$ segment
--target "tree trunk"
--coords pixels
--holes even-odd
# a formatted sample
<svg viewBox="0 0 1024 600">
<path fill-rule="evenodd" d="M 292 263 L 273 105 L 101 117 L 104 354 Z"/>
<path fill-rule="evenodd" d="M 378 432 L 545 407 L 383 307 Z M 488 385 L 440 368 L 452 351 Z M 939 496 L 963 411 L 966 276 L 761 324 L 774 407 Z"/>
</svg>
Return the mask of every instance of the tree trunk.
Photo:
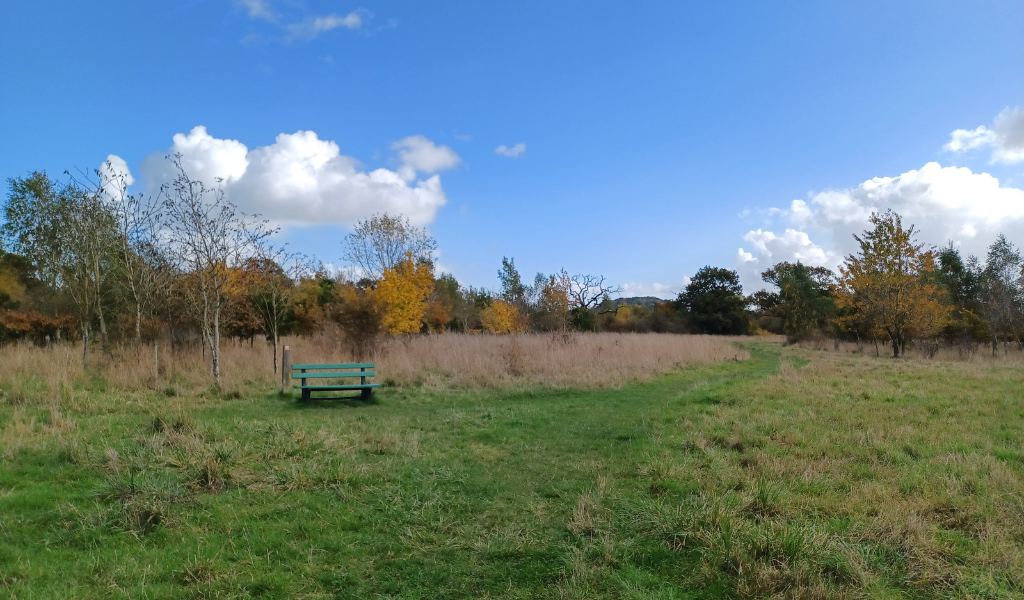
<svg viewBox="0 0 1024 600">
<path fill-rule="evenodd" d="M 900 349 L 899 342 L 898 338 L 892 338 L 893 358 L 898 358 L 900 353 Z"/>
<path fill-rule="evenodd" d="M 136 308 L 135 331 L 135 337 L 136 345 L 141 345 L 141 304 L 136 300 Z"/>
<path fill-rule="evenodd" d="M 103 346 L 105 349 L 108 345 L 108 335 L 103 311 L 101 303 L 97 303 L 97 312 L 99 321 L 101 340 Z"/>
<path fill-rule="evenodd" d="M 998 342 L 996 337 L 993 337 L 992 342 L 992 355 L 993 357 L 997 356 L 997 354 Z"/>
<path fill-rule="evenodd" d="M 278 372 L 278 353 L 279 339 L 276 329 L 273 333 L 273 364 L 275 376 Z"/>
<path fill-rule="evenodd" d="M 219 387 L 221 383 L 220 361 L 219 363 L 220 338 L 219 323 L 220 308 L 219 306 L 214 309 L 213 336 L 211 343 L 211 352 L 213 375 L 215 380 L 215 384 Z"/>
<path fill-rule="evenodd" d="M 82 365 L 85 369 L 88 347 L 89 335 L 89 331 L 87 325 L 83 325 L 82 329 L 83 337 L 83 344 Z"/>
</svg>

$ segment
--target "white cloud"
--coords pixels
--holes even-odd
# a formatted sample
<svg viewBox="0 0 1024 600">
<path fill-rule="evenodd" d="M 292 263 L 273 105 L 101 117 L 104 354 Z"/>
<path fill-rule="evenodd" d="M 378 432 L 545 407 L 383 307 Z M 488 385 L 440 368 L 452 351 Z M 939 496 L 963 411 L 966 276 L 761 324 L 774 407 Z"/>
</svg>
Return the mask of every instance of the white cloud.
<svg viewBox="0 0 1024 600">
<path fill-rule="evenodd" d="M 392 149 L 396 151 L 403 165 L 397 171 L 405 179 L 410 180 L 415 177 L 416 172 L 432 173 L 453 168 L 461 164 L 461 159 L 449 146 L 438 146 L 426 137 L 419 135 L 407 137 L 392 144 Z"/>
<path fill-rule="evenodd" d="M 628 282 L 621 285 L 622 291 L 616 296 L 622 298 L 633 297 L 644 297 L 651 296 L 663 299 L 672 299 L 677 297 L 680 291 L 690 283 L 691 277 L 684 277 L 677 286 L 655 282 L 654 283 L 632 282 Z"/>
<path fill-rule="evenodd" d="M 437 212 L 447 201 L 437 172 L 458 164 L 458 156 L 452 152 L 446 162 L 437 158 L 444 153 L 428 139 L 418 137 L 412 148 L 413 156 L 397 171 L 382 168 L 365 172 L 355 159 L 341 154 L 336 142 L 319 139 L 315 132 L 307 131 L 278 135 L 273 144 L 250 150 L 239 141 L 214 138 L 200 125 L 187 134 L 176 134 L 168 154 L 182 153 L 182 165 L 190 177 L 212 186 L 220 177 L 226 197 L 248 213 L 257 213 L 277 223 L 298 225 L 328 223 L 349 224 L 378 212 L 401 214 L 420 226 L 433 221 Z M 174 176 L 173 166 L 162 154 L 149 156 L 143 163 L 142 171 L 151 191 Z M 423 180 L 414 181 L 417 172 L 435 173 Z M 397 150 L 410 149 L 409 145 L 396 145 Z"/>
<path fill-rule="evenodd" d="M 955 153 L 988 147 L 992 147 L 991 162 L 1014 163 L 1024 161 L 1024 109 L 1016 108 L 1006 108 L 997 115 L 992 127 L 980 126 L 972 130 L 958 129 L 952 133 L 950 141 L 944 145 L 944 149 Z"/>
<path fill-rule="evenodd" d="M 110 154 L 105 162 L 99 167 L 99 183 L 101 188 L 107 188 L 113 182 L 117 185 L 121 184 L 116 180 L 123 179 L 124 186 L 130 186 L 134 184 L 134 178 L 131 174 L 126 161 L 117 155 Z"/>
<path fill-rule="evenodd" d="M 761 230 L 751 231 L 744 238 L 752 247 L 752 251 L 741 249 L 736 258 L 746 285 L 754 285 L 755 290 L 763 284 L 751 280 L 753 273 L 781 260 L 800 260 L 807 264 L 834 267 L 844 256 L 858 250 L 853 236 L 868 228 L 871 213 L 891 209 L 900 214 L 905 225 L 915 225 L 920 241 L 940 246 L 951 240 L 967 254 L 983 255 L 998 233 L 1004 233 L 1012 240 L 1024 240 L 1024 190 L 1001 186 L 998 179 L 987 173 L 975 173 L 964 167 L 943 167 L 932 161 L 918 170 L 912 170 L 895 177 L 876 177 L 849 189 L 827 190 L 813 195 L 809 202 L 795 199 L 783 214 L 796 228 L 787 230 L 781 235 Z M 811 235 L 830 240 L 830 244 L 820 245 L 811 240 Z"/>
<path fill-rule="evenodd" d="M 309 17 L 299 22 L 287 25 L 285 29 L 288 33 L 290 38 L 312 39 L 323 33 L 340 28 L 344 28 L 352 30 L 359 29 L 369 15 L 364 9 L 360 9 L 343 16 L 333 14 Z"/>
<path fill-rule="evenodd" d="M 764 286 L 759 274 L 778 262 L 798 262 L 811 266 L 823 266 L 835 269 L 840 260 L 836 254 L 823 248 L 811 241 L 810 236 L 805 232 L 787 228 L 782 235 L 778 235 L 771 231 L 757 230 L 748 231 L 744 238 L 752 247 L 755 252 L 749 252 L 743 248 L 739 248 L 736 256 L 742 283 L 749 289 L 758 289 Z"/>
<path fill-rule="evenodd" d="M 278 16 L 272 11 L 269 0 L 234 0 L 236 5 L 244 9 L 250 18 L 255 18 L 265 20 L 269 22 L 275 22 Z"/>
<path fill-rule="evenodd" d="M 526 143 L 518 143 L 510 147 L 505 145 L 501 145 L 495 148 L 495 153 L 499 155 L 514 158 L 518 157 L 526 151 Z"/>
</svg>

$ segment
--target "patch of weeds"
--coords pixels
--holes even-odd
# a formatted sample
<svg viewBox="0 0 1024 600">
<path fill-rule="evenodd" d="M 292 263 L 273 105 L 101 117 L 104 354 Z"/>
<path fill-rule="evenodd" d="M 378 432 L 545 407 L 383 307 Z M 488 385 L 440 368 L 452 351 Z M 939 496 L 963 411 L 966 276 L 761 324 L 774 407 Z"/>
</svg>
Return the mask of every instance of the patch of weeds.
<svg viewBox="0 0 1024 600">
<path fill-rule="evenodd" d="M 780 488 L 775 482 L 759 479 L 755 485 L 751 497 L 744 507 L 743 512 L 753 515 L 758 518 L 766 518 L 780 514 L 781 494 Z"/>
<path fill-rule="evenodd" d="M 172 386 L 166 386 L 162 392 L 166 397 L 175 397 L 179 394 L 176 388 Z"/>
<path fill-rule="evenodd" d="M 154 433 L 171 433 L 186 434 L 194 431 L 194 422 L 188 417 L 180 415 L 169 418 L 161 416 L 155 416 L 151 424 L 151 431 Z"/>
<path fill-rule="evenodd" d="M 224 490 L 231 478 L 231 474 L 223 463 L 217 461 L 213 455 L 208 455 L 200 464 L 191 469 L 187 477 L 186 484 L 189 489 L 210 493 L 216 493 Z"/>
<path fill-rule="evenodd" d="M 175 577 L 180 584 L 184 586 L 191 586 L 210 582 L 217 578 L 217 570 L 213 562 L 207 559 L 200 559 L 196 557 L 185 562 L 180 570 L 174 572 Z"/>
</svg>

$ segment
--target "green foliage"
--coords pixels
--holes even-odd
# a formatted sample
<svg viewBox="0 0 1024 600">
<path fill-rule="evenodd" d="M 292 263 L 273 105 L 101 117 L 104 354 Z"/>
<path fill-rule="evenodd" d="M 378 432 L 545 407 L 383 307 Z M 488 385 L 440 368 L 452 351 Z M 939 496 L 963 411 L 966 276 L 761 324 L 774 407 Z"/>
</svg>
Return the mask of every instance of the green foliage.
<svg viewBox="0 0 1024 600">
<path fill-rule="evenodd" d="M 741 335 L 747 332 L 749 325 L 749 320 L 746 308 L 747 303 L 736 271 L 707 266 L 698 271 L 676 301 L 678 308 L 684 312 L 693 331 L 697 333 L 732 335 Z"/>
<path fill-rule="evenodd" d="M 779 292 L 768 297 L 755 295 L 763 309 L 781 317 L 783 331 L 791 342 L 806 338 L 811 334 L 825 328 L 835 311 L 835 305 L 833 297 L 834 275 L 827 269 L 820 267 L 808 267 L 799 262 L 795 264 L 783 262 L 762 273 L 762 277 L 766 282 L 774 284 L 779 288 Z"/>
</svg>

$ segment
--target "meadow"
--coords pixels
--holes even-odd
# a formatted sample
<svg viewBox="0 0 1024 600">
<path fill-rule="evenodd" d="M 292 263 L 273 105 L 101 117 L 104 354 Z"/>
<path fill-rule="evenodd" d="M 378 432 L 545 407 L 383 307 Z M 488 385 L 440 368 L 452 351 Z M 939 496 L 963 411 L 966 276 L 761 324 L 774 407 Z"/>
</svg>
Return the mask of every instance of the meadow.
<svg viewBox="0 0 1024 600">
<path fill-rule="evenodd" d="M 576 338 L 479 336 L 465 352 L 449 339 L 411 341 L 381 357 L 379 372 L 392 380 L 369 401 L 333 401 L 302 405 L 278 393 L 265 365 L 247 372 L 244 347 L 226 351 L 226 386 L 212 390 L 189 359 L 168 360 L 161 377 L 151 379 L 152 363 L 110 357 L 82 372 L 71 349 L 9 349 L 0 384 L 0 595 L 14 598 L 1024 598 L 1024 372 L 1019 362 L 976 355 L 967 361 L 876 357 L 871 353 L 832 352 L 746 338 L 602 334 Z M 312 343 L 301 355 L 338 356 L 340 350 Z"/>
</svg>

